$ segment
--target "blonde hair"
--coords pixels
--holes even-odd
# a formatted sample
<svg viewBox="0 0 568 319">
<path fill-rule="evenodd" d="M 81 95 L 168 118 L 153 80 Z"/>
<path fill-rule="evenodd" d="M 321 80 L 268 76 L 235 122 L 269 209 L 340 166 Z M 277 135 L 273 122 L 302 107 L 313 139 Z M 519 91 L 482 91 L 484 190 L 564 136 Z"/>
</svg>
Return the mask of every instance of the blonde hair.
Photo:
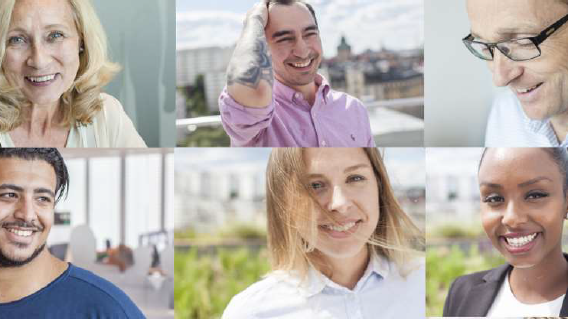
<svg viewBox="0 0 568 319">
<path fill-rule="evenodd" d="M 90 0 L 67 0 L 72 9 L 75 23 L 80 39 L 80 44 L 84 51 L 80 53 L 80 63 L 76 78 L 70 88 L 60 97 L 61 109 L 63 118 L 60 124 L 64 127 L 74 125 L 86 125 L 92 123 L 92 119 L 102 108 L 102 102 L 100 95 L 103 86 L 109 83 L 120 69 L 119 65 L 109 61 L 107 50 L 107 39 L 103 28 L 95 12 Z M 16 0 L 1 0 L 0 5 L 0 65 L 3 69 L 0 73 L 0 132 L 10 131 L 21 125 L 25 121 L 23 107 L 30 104 L 19 89 L 12 86 L 4 74 L 3 65 L 6 51 L 7 35 Z"/>
<path fill-rule="evenodd" d="M 309 185 L 303 156 L 306 149 L 298 148 L 277 148 L 272 151 L 269 160 L 267 170 L 267 212 L 268 246 L 273 270 L 298 271 L 301 277 L 305 277 L 310 266 L 321 263 L 321 253 L 311 247 L 308 241 L 301 237 L 300 229 L 305 226 L 298 223 L 305 222 L 312 224 L 312 232 L 316 231 L 312 221 L 313 216 L 306 216 L 305 212 L 312 212 L 318 208 L 335 221 L 329 212 L 321 207 Z M 417 250 L 423 250 L 424 238 L 422 233 L 402 209 L 395 197 L 381 156 L 376 148 L 363 148 L 370 161 L 377 181 L 380 210 L 379 219 L 376 229 L 367 244 L 369 251 L 373 251 L 395 263 L 401 275 L 406 276 L 414 263 L 410 263 L 416 256 L 422 254 Z"/>
</svg>

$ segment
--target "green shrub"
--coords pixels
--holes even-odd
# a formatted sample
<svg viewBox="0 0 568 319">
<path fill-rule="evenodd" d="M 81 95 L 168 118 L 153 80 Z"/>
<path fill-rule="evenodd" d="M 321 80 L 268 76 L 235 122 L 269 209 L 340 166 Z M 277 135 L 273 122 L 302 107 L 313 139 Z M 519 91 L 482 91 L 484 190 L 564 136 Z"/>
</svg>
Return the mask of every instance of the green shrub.
<svg viewBox="0 0 568 319">
<path fill-rule="evenodd" d="M 493 268 L 504 263 L 504 259 L 500 255 L 484 254 L 480 253 L 477 246 L 473 245 L 468 253 L 463 252 L 456 244 L 449 249 L 445 247 L 439 248 L 427 248 L 426 267 L 426 317 L 442 317 L 443 305 L 451 283 L 459 276 Z"/>
<path fill-rule="evenodd" d="M 224 310 L 232 297 L 257 281 L 270 270 L 265 249 L 258 253 L 252 252 L 246 248 L 235 250 L 225 250 L 219 249 L 214 256 L 198 256 L 196 249 L 192 249 L 187 253 L 175 253 L 175 286 L 174 290 L 175 302 L 175 319 L 205 319 L 220 318 Z"/>
</svg>

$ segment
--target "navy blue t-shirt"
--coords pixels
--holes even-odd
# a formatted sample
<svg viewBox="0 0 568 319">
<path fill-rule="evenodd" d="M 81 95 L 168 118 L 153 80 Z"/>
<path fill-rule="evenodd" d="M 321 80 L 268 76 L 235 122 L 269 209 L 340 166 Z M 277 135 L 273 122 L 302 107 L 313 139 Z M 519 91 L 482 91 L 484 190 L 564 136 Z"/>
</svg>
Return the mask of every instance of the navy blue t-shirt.
<svg viewBox="0 0 568 319">
<path fill-rule="evenodd" d="M 108 319 L 112 318 L 123 319 L 146 318 L 124 292 L 111 283 L 82 268 L 69 264 L 68 269 L 61 275 L 47 286 L 33 294 L 17 301 L 6 303 L 0 303 L 0 318 L 23 318 L 62 319 L 71 318 Z"/>
</svg>

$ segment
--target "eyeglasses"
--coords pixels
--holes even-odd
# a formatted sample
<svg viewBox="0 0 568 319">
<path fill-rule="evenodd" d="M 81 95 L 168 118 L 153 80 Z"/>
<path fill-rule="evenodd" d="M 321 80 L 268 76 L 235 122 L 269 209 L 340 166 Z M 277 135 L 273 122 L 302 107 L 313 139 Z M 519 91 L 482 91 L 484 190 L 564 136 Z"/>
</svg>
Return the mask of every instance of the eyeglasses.
<svg viewBox="0 0 568 319">
<path fill-rule="evenodd" d="M 466 47 L 477 57 L 484 60 L 492 61 L 494 58 L 494 52 L 495 48 L 508 58 L 514 61 L 527 61 L 538 57 L 542 54 L 539 45 L 549 37 L 568 21 L 568 14 L 544 30 L 538 35 L 534 37 L 528 37 L 508 40 L 492 43 L 486 43 L 474 40 L 474 37 L 470 34 L 463 39 L 462 40 Z"/>
</svg>

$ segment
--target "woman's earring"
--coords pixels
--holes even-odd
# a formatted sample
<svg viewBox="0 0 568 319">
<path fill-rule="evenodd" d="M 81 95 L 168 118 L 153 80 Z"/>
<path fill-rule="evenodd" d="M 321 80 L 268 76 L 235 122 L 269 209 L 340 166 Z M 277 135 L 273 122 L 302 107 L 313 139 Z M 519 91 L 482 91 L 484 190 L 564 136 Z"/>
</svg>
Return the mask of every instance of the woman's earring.
<svg viewBox="0 0 568 319">
<path fill-rule="evenodd" d="M 84 52 L 84 48 L 82 45 L 79 49 L 79 52 L 82 53 Z"/>
</svg>

